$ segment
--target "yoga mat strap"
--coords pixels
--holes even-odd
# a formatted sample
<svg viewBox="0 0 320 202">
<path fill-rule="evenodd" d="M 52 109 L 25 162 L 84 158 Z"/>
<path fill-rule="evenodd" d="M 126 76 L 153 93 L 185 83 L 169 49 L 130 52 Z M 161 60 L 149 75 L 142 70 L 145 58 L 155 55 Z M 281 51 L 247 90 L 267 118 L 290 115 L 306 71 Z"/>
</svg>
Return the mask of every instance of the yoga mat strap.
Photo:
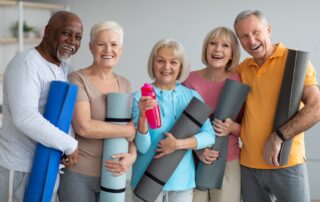
<svg viewBox="0 0 320 202">
<path fill-rule="evenodd" d="M 162 181 L 157 178 L 150 173 L 151 172 L 145 171 L 145 173 L 144 174 L 148 177 L 152 179 L 154 181 L 160 185 L 164 186 L 165 184 L 166 183 Z"/>
<path fill-rule="evenodd" d="M 286 141 L 286 139 L 283 134 L 278 128 L 275 132 L 278 137 L 284 142 Z"/>
<path fill-rule="evenodd" d="M 100 189 L 105 192 L 114 193 L 121 193 L 125 192 L 125 188 L 119 189 L 112 189 L 101 186 L 100 185 Z"/>
<path fill-rule="evenodd" d="M 187 116 L 190 120 L 200 128 L 202 127 L 202 124 L 191 115 L 187 112 L 185 111 L 183 111 L 183 114 Z"/>
<path fill-rule="evenodd" d="M 105 120 L 105 122 L 116 122 L 114 123 L 121 122 L 125 122 L 126 123 L 131 121 L 131 118 L 110 118 L 106 117 Z"/>
</svg>

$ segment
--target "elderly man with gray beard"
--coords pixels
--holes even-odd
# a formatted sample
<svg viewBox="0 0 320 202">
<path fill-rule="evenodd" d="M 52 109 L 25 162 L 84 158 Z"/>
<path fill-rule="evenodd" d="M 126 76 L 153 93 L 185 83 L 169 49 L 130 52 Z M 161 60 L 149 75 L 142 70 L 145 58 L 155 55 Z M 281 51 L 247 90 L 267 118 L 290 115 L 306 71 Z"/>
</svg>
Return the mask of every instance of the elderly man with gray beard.
<svg viewBox="0 0 320 202">
<path fill-rule="evenodd" d="M 35 147 L 38 142 L 45 146 L 56 149 L 63 152 L 67 157 L 68 161 L 64 160 L 61 162 L 67 167 L 76 163 L 78 156 L 78 142 L 72 137 L 67 135 L 52 124 L 43 117 L 46 102 L 51 81 L 56 80 L 66 81 L 69 70 L 69 66 L 67 62 L 72 55 L 75 54 L 80 46 L 83 30 L 83 26 L 79 17 L 73 13 L 66 11 L 59 11 L 52 16 L 45 28 L 45 32 L 42 41 L 37 47 L 26 50 L 18 54 L 11 60 L 6 69 L 4 76 L 3 93 L 3 119 L 0 131 L 0 201 L 15 201 L 19 202 L 23 201 L 24 194 L 29 177 L 35 152 Z"/>
</svg>

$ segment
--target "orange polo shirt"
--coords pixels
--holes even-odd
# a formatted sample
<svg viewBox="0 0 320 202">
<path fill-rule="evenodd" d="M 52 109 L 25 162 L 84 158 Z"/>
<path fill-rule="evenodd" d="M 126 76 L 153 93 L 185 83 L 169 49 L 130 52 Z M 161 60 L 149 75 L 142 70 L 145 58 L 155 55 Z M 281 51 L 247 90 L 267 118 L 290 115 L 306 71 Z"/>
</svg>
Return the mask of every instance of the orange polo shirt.
<svg viewBox="0 0 320 202">
<path fill-rule="evenodd" d="M 263 156 L 263 150 L 266 139 L 273 132 L 274 117 L 276 112 L 276 108 L 279 96 L 288 50 L 283 44 L 279 43 L 276 48 L 273 54 L 261 67 L 251 58 L 245 59 L 239 66 L 237 70 L 241 77 L 242 82 L 251 86 L 251 90 L 247 98 L 242 122 L 241 135 L 240 135 L 243 145 L 241 151 L 240 160 L 240 164 L 251 168 L 266 169 L 280 168 L 265 163 Z M 303 164 L 305 161 L 305 157 L 304 134 L 302 133 L 294 137 L 289 159 L 288 165 L 282 167 L 287 167 L 299 164 Z M 308 63 L 304 85 L 312 85 L 317 84 L 316 73 L 311 63 Z"/>
</svg>

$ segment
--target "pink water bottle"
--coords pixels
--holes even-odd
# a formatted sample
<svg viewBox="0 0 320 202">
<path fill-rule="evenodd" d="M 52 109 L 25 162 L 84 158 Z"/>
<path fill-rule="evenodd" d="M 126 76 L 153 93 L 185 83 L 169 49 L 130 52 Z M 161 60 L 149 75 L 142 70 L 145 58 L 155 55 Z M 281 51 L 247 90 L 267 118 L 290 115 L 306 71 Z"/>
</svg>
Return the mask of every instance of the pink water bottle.
<svg viewBox="0 0 320 202">
<path fill-rule="evenodd" d="M 158 103 L 154 108 L 144 111 L 149 125 L 151 129 L 155 129 L 161 127 L 161 122 L 160 109 Z M 142 96 L 149 96 L 153 98 L 154 99 L 156 99 L 156 94 L 153 88 L 153 86 L 148 83 L 145 83 L 141 88 L 141 92 Z"/>
</svg>

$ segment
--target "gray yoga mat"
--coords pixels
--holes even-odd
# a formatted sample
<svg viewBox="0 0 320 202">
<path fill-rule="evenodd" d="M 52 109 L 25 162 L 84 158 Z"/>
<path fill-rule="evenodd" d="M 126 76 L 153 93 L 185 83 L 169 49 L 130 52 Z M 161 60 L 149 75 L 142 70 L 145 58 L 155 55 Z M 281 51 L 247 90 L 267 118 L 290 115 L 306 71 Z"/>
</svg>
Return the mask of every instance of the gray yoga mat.
<svg viewBox="0 0 320 202">
<path fill-rule="evenodd" d="M 111 159 L 113 154 L 122 153 L 128 153 L 128 142 L 126 138 L 106 138 L 104 141 L 103 157 L 102 164 L 101 185 L 99 202 L 103 202 L 107 201 L 118 202 L 125 202 L 125 196 L 126 174 L 119 176 L 113 176 L 111 172 L 107 171 L 104 162 Z M 131 94 L 121 93 L 107 93 L 106 110 L 106 117 L 105 121 L 110 122 L 116 124 L 127 124 L 131 120 L 132 106 L 132 101 Z"/>
<path fill-rule="evenodd" d="M 178 150 L 171 154 L 165 156 L 158 159 L 153 159 L 136 187 L 134 191 L 135 195 L 139 198 L 144 201 L 154 201 L 162 190 L 165 184 L 171 176 L 175 170 L 185 153 L 185 150 Z M 206 105 L 201 101 L 194 96 L 184 111 L 176 122 L 173 127 L 170 131 L 177 139 L 182 139 L 190 137 L 197 133 L 210 114 L 212 113 L 212 109 Z"/>
<path fill-rule="evenodd" d="M 293 117 L 299 109 L 300 104 L 302 96 L 304 83 L 308 61 L 308 53 L 303 51 L 289 49 L 286 61 L 286 64 L 282 81 L 276 112 L 274 124 L 274 131 L 280 127 Z M 289 157 L 292 144 L 292 138 L 287 140 L 282 144 L 280 152 L 278 157 L 280 165 L 287 165 Z"/>
<path fill-rule="evenodd" d="M 212 148 L 215 150 L 220 152 L 220 157 L 214 163 L 209 165 L 204 163 L 200 161 L 197 168 L 196 179 L 197 189 L 201 190 L 212 189 L 221 189 L 227 158 L 228 150 L 228 136 L 220 137 L 216 136 L 216 141 Z M 221 92 L 214 116 L 214 118 L 221 120 L 228 118 L 235 120 L 241 109 L 245 101 L 250 89 L 248 85 L 243 84 L 238 81 L 227 79 Z"/>
</svg>

